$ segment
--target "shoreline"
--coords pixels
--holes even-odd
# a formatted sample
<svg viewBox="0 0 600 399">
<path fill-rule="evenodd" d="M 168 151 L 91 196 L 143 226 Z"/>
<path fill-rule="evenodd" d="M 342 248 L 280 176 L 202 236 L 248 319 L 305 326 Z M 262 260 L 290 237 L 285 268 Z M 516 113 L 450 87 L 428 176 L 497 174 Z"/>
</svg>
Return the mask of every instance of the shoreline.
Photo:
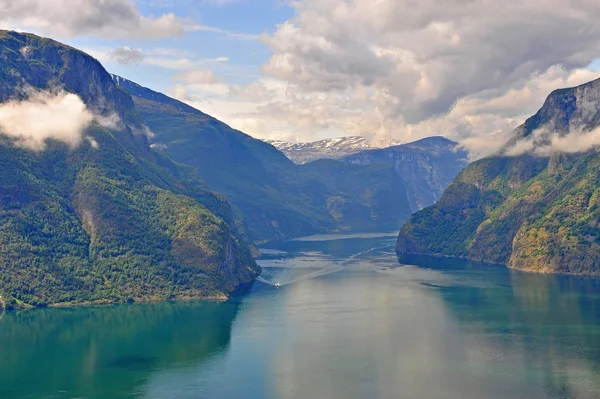
<svg viewBox="0 0 600 399">
<path fill-rule="evenodd" d="M 8 308 L 4 307 L 0 308 L 2 310 L 7 312 L 51 308 L 61 308 L 66 309 L 66 308 L 89 307 L 107 307 L 119 305 L 124 305 L 143 304 L 165 302 L 192 302 L 196 301 L 219 302 L 224 302 L 231 298 L 230 297 L 224 296 L 215 296 L 211 297 L 194 297 L 186 298 L 164 299 L 154 299 L 119 302 L 103 301 L 92 301 L 77 303 L 59 303 L 40 306 L 20 306 Z"/>
<path fill-rule="evenodd" d="M 439 258 L 452 259 L 485 264 L 493 266 L 501 266 L 507 269 L 527 273 L 543 275 L 569 276 L 595 278 L 600 278 L 600 272 L 595 274 L 587 273 L 576 273 L 553 271 L 532 270 L 513 267 L 505 263 L 478 260 L 466 257 L 446 255 L 442 254 L 419 253 L 415 252 L 401 252 L 395 251 L 397 256 L 404 255 L 425 256 L 435 258 Z"/>
</svg>

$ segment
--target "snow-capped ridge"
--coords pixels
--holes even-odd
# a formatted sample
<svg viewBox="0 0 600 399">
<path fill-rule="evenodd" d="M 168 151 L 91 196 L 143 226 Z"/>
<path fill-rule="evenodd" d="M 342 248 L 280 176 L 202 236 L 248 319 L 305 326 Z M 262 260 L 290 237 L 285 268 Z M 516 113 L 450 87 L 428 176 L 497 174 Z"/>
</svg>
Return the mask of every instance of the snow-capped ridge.
<svg viewBox="0 0 600 399">
<path fill-rule="evenodd" d="M 366 150 L 381 148 L 403 144 L 403 142 L 390 139 L 383 139 L 379 140 L 378 145 L 374 145 L 369 142 L 367 138 L 360 136 L 347 136 L 341 137 L 329 138 L 313 142 L 294 143 L 278 140 L 263 140 L 274 146 L 285 154 L 289 158 L 297 164 L 302 164 L 319 159 L 326 158 L 336 159 Z"/>
</svg>

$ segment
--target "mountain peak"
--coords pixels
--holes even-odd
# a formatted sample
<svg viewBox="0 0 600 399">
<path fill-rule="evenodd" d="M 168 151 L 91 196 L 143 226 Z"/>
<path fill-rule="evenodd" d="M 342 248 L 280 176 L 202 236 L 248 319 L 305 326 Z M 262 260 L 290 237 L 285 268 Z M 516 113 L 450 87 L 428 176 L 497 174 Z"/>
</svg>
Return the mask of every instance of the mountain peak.
<svg viewBox="0 0 600 399">
<path fill-rule="evenodd" d="M 550 93 L 537 113 L 529 118 L 513 132 L 513 136 L 502 151 L 508 151 L 520 141 L 528 137 L 535 131 L 543 128 L 546 132 L 546 136 L 553 134 L 562 136 L 574 131 L 589 131 L 600 125 L 600 82 L 600 78 L 574 87 L 558 89 Z M 535 140 L 537 145 L 548 145 L 549 138 L 541 137 Z"/>
<path fill-rule="evenodd" d="M 6 101 L 13 98 L 23 98 L 23 89 L 32 88 L 40 90 L 62 89 L 77 94 L 87 106 L 97 113 L 107 115 L 121 110 L 134 108 L 133 103 L 128 95 L 117 89 L 110 75 L 98 61 L 84 52 L 48 38 L 44 38 L 33 34 L 10 31 L 0 31 L 0 58 L 2 62 L 0 69 L 0 101 Z M 124 117 L 126 113 L 122 112 L 120 116 Z"/>
</svg>

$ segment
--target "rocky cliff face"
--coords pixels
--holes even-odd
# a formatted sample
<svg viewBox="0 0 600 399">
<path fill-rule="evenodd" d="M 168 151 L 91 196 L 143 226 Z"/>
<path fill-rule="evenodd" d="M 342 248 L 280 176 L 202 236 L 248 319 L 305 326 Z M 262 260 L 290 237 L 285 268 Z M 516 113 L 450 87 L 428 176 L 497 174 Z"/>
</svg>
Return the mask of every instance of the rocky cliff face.
<svg viewBox="0 0 600 399">
<path fill-rule="evenodd" d="M 504 154 L 525 138 L 531 137 L 534 132 L 543 129 L 535 145 L 547 144 L 547 135 L 551 133 L 563 136 L 571 132 L 590 130 L 600 126 L 600 112 L 598 104 L 600 104 L 600 79 L 576 87 L 555 90 L 548 96 L 540 110 L 534 115 L 526 120 L 524 124 L 517 128 L 508 144 L 504 147 Z"/>
<path fill-rule="evenodd" d="M 437 204 L 413 215 L 401 230 L 397 247 L 398 253 L 420 253 L 464 257 L 476 260 L 501 263 L 523 270 L 558 273 L 600 274 L 600 207 L 598 200 L 600 193 L 600 155 L 594 143 L 593 135 L 600 122 L 600 81 L 596 80 L 575 88 L 557 90 L 550 95 L 540 110 L 515 131 L 514 137 L 498 156 L 477 161 L 465 169 L 451 184 Z"/>
<path fill-rule="evenodd" d="M 8 307 L 16 307 L 89 302 L 109 302 L 227 296 L 237 285 L 252 280 L 259 272 L 240 227 L 224 197 L 208 190 L 203 182 L 196 179 L 191 171 L 150 150 L 144 126 L 128 93 L 115 85 L 111 77 L 95 59 L 79 51 L 51 40 L 27 34 L 0 31 L 0 106 L 10 100 L 18 105 L 30 100 L 32 93 L 63 91 L 77 96 L 96 119 L 110 119 L 110 123 L 93 122 L 83 127 L 82 140 L 68 145 L 59 140 L 46 140 L 44 148 L 33 149 L 22 145 L 5 131 L 0 132 L 0 293 Z"/>
<path fill-rule="evenodd" d="M 376 163 L 387 163 L 393 165 L 394 169 L 403 182 L 406 190 L 411 209 L 414 212 L 433 204 L 439 200 L 443 192 L 454 178 L 468 163 L 468 158 L 465 152 L 457 148 L 457 143 L 453 142 L 442 137 L 430 137 L 416 142 L 380 149 L 362 151 L 358 153 L 344 158 L 344 162 L 366 165 Z"/>
</svg>

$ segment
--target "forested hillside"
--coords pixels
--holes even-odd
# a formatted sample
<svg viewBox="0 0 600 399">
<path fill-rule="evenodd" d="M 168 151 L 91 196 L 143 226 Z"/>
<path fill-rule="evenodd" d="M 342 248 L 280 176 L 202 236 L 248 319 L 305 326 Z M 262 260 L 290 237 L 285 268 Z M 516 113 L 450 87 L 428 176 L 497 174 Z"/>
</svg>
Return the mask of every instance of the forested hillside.
<svg viewBox="0 0 600 399">
<path fill-rule="evenodd" d="M 549 96 L 541 109 L 514 132 L 512 140 L 504 147 L 499 155 L 478 161 L 469 166 L 453 181 L 437 204 L 413 215 L 401 230 L 397 247 L 398 253 L 420 253 L 461 257 L 504 264 L 523 270 L 557 273 L 600 274 L 600 153 L 591 138 L 600 123 L 600 79 L 574 88 L 557 90 Z"/>
<path fill-rule="evenodd" d="M 5 122 L 0 141 L 0 294 L 6 307 L 34 306 L 91 302 L 112 302 L 203 297 L 225 297 L 239 284 L 253 280 L 260 270 L 253 260 L 240 222 L 236 221 L 225 198 L 206 189 L 190 169 L 179 166 L 149 149 L 145 128 L 128 93 L 117 87 L 99 62 L 84 53 L 51 40 L 32 35 L 0 31 L 0 106 L 11 104 L 3 109 L 15 118 L 18 112 L 34 109 L 39 119 L 50 106 L 51 112 L 73 106 L 78 116 L 90 116 L 80 134 L 67 137 L 59 135 L 66 126 L 51 130 L 55 123 L 71 123 L 50 118 L 39 125 L 25 124 L 15 127 Z M 22 130 L 22 126 L 29 126 L 31 131 Z"/>
</svg>

